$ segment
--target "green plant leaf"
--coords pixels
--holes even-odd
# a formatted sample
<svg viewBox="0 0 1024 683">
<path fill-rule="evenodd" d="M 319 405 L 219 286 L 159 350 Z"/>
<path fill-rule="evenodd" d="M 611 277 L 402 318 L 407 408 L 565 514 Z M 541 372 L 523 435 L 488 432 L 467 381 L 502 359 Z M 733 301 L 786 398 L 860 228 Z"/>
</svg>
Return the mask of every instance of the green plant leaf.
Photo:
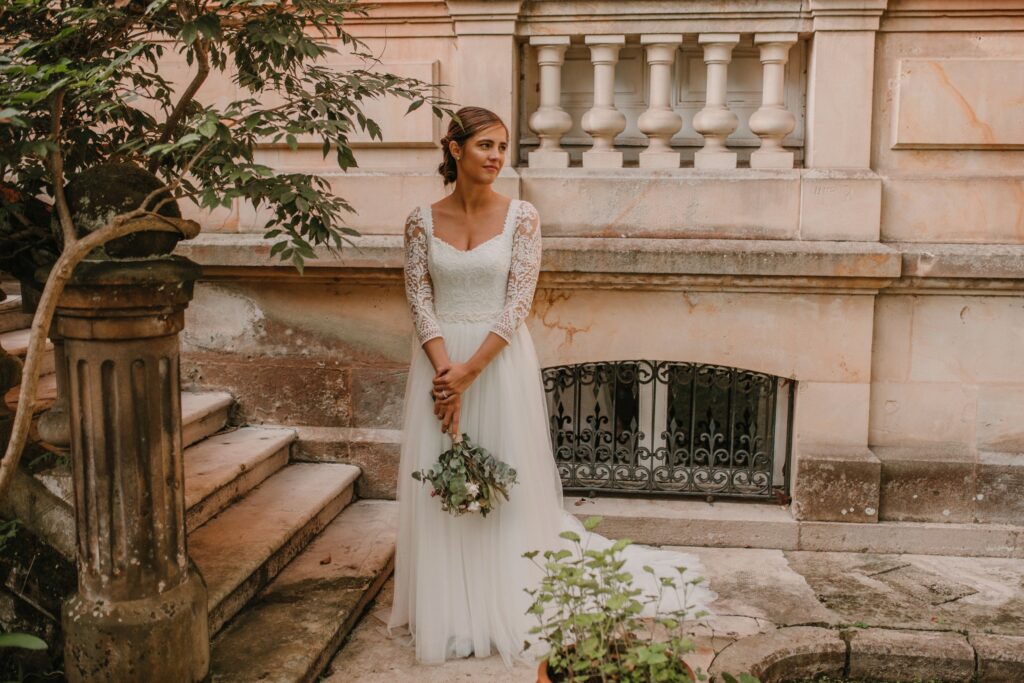
<svg viewBox="0 0 1024 683">
<path fill-rule="evenodd" d="M 21 633 L 0 633 L 0 647 L 5 647 L 18 648 L 30 650 L 45 650 L 48 646 L 44 641 L 37 637 L 29 634 Z"/>
</svg>

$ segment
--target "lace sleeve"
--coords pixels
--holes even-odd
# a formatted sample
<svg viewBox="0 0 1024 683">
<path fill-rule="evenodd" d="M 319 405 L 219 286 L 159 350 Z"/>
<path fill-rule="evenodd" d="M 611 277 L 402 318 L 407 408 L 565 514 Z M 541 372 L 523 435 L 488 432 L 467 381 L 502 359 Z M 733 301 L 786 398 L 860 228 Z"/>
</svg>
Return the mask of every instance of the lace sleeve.
<svg viewBox="0 0 1024 683">
<path fill-rule="evenodd" d="M 414 326 L 420 345 L 434 338 L 443 336 L 435 316 L 433 290 L 427 263 L 427 232 L 420 208 L 418 207 L 409 214 L 405 224 L 404 235 L 404 249 L 405 253 L 404 274 L 406 296 L 411 308 Z"/>
<path fill-rule="evenodd" d="M 511 266 L 509 272 L 505 303 L 502 313 L 490 329 L 507 341 L 511 341 L 513 334 L 531 310 L 541 263 L 541 235 L 539 214 L 533 204 L 523 201 L 517 216 L 513 240 Z"/>
</svg>

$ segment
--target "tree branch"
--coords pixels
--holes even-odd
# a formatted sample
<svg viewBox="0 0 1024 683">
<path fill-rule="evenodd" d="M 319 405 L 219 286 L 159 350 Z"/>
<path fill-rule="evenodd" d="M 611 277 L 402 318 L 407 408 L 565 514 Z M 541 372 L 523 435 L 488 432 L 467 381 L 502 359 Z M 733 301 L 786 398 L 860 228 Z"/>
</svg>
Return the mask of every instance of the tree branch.
<svg viewBox="0 0 1024 683">
<path fill-rule="evenodd" d="M 210 67 L 207 40 L 197 37 L 194 43 L 198 66 L 198 70 L 165 122 L 164 129 L 157 144 L 167 143 L 172 137 L 184 116 L 187 108 L 210 73 Z M 159 157 L 153 156 L 147 169 L 154 174 L 159 166 Z M 179 3 L 179 13 L 183 21 L 188 21 L 192 18 L 183 6 L 183 3 Z"/>
<path fill-rule="evenodd" d="M 50 134 L 55 147 L 48 153 L 47 158 L 53 186 L 55 205 L 65 245 L 70 245 L 74 243 L 77 236 L 64 191 L 64 163 L 62 147 L 60 141 L 62 133 L 61 126 L 64 99 L 66 91 L 62 88 L 55 93 L 51 109 L 51 130 Z"/>
</svg>

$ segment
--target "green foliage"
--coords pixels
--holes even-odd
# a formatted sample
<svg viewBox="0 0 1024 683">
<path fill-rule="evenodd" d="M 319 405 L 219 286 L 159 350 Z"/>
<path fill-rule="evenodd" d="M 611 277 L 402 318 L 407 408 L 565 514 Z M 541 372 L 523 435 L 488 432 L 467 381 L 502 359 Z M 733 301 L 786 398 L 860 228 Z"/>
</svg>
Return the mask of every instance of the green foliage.
<svg viewBox="0 0 1024 683">
<path fill-rule="evenodd" d="M 523 554 L 544 572 L 539 588 L 527 591 L 533 599 L 529 612 L 537 618 L 539 624 L 530 631 L 550 647 L 547 657 L 549 674 L 553 679 L 577 683 L 612 681 L 626 683 L 687 683 L 692 681 L 689 671 L 680 658 L 695 648 L 692 641 L 686 634 L 684 624 L 707 613 L 684 609 L 664 611 L 660 608 L 667 591 L 674 591 L 680 605 L 687 605 L 687 592 L 703 579 L 684 579 L 685 567 L 676 567 L 679 577 L 659 577 L 657 596 L 642 595 L 642 590 L 633 586 L 633 575 L 623 569 L 622 551 L 632 543 L 625 538 L 602 550 L 590 549 L 577 532 L 565 531 L 560 536 L 571 543 L 572 549 L 548 550 L 543 553 L 543 561 L 538 560 L 539 550 Z M 601 517 L 590 517 L 582 524 L 589 533 L 600 523 Z M 641 618 L 645 606 L 653 604 L 658 611 L 656 618 Z M 753 677 L 743 673 L 738 683 L 758 683 Z M 660 626 L 668 638 L 656 638 L 656 628 Z M 654 569 L 646 565 L 643 571 L 655 575 Z"/>
<path fill-rule="evenodd" d="M 440 497 L 442 509 L 454 515 L 459 515 L 469 512 L 478 512 L 484 517 L 498 505 L 501 498 L 509 500 L 509 488 L 517 482 L 517 471 L 506 463 L 496 458 L 486 449 L 472 442 L 467 434 L 461 434 L 461 440 L 439 456 L 438 460 L 430 469 L 413 472 L 411 476 L 418 481 L 429 482 L 432 486 L 431 496 Z"/>
<path fill-rule="evenodd" d="M 18 648 L 30 650 L 43 650 L 48 649 L 45 641 L 33 635 L 22 633 L 0 633 L 0 648 Z"/>
<path fill-rule="evenodd" d="M 354 0 L 80 0 L 4 0 L 0 2 L 0 173 L 3 199 L 0 218 L 0 253 L 39 240 L 39 228 L 49 229 L 47 212 L 31 205 L 38 196 L 53 201 L 53 152 L 63 163 L 64 178 L 105 162 L 128 161 L 147 168 L 175 187 L 176 198 L 190 198 L 206 209 L 230 206 L 239 199 L 267 214 L 266 237 L 274 240 L 273 255 L 300 268 L 318 245 L 339 249 L 356 232 L 343 223 L 343 214 L 353 209 L 343 198 L 333 194 L 325 178 L 301 172 L 277 172 L 260 160 L 257 145 L 313 146 L 344 170 L 357 165 L 348 140 L 358 131 L 382 140 L 381 127 L 360 111 L 367 102 L 385 97 L 410 99 L 410 111 L 428 102 L 437 116 L 449 111 L 429 83 L 384 73 L 366 45 L 343 30 L 345 21 L 368 11 Z M 170 83 L 159 67 L 177 53 L 191 66 L 192 87 Z M 235 84 L 235 100 L 208 93 L 211 83 L 228 79 Z M 359 63 L 361 68 L 338 69 L 339 57 Z"/>
</svg>

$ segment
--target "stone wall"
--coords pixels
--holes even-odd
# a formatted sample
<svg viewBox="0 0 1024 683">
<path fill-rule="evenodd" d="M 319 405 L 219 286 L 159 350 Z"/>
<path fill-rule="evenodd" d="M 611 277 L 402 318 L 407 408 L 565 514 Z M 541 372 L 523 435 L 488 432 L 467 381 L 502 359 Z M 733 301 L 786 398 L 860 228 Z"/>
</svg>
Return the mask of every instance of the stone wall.
<svg viewBox="0 0 1024 683">
<path fill-rule="evenodd" d="M 515 136 L 496 190 L 531 201 L 540 209 L 545 237 L 544 273 L 529 325 L 543 365 L 638 358 L 716 363 L 796 379 L 792 480 L 795 515 L 803 519 L 1024 523 L 1024 436 L 1018 418 L 1024 408 L 1024 117 L 1019 116 L 1024 90 L 1024 1 L 912 0 L 807 0 L 592 3 L 451 0 L 444 2 L 385 2 L 375 18 L 350 24 L 391 70 L 443 84 L 452 101 L 485 105 L 504 116 Z M 437 167 L 439 124 L 423 109 L 403 118 L 403 103 L 383 103 L 373 112 L 383 124 L 385 143 L 361 141 L 356 151 L 360 169 L 331 172 L 315 148 L 261 150 L 262 158 L 278 168 L 320 172 L 359 210 L 350 223 L 366 236 L 339 258 L 325 253 L 302 277 L 270 262 L 257 234 L 264 218 L 242 206 L 205 218 L 206 234 L 180 251 L 205 265 L 182 343 L 186 382 L 235 391 L 244 421 L 282 422 L 307 428 L 306 457 L 351 459 L 379 473 L 370 490 L 391 496 L 405 371 L 413 346 L 400 277 L 402 224 L 410 209 L 443 196 Z M 626 61 L 616 75 L 616 103 L 632 117 L 647 106 L 649 78 L 638 52 L 643 41 L 682 36 L 672 105 L 685 120 L 675 141 L 680 168 L 638 168 L 634 160 L 648 142 L 634 122 L 615 142 L 624 153 L 620 168 L 580 168 L 587 140 L 571 131 L 562 142 L 573 164 L 554 168 L 529 163 L 537 139 L 528 122 L 538 102 L 537 46 L 567 35 L 574 64 L 563 70 L 561 105 L 575 116 L 588 107 L 597 83 L 587 69 L 584 38 L 622 33 Z M 693 93 L 682 92 L 689 79 L 705 78 L 699 46 L 733 32 L 740 38 L 727 89 L 744 121 L 735 139 L 739 168 L 693 168 L 702 140 L 692 129 Z M 784 99 L 798 126 L 785 141 L 796 160 L 792 168 L 747 168 L 758 141 L 745 121 L 761 96 L 755 57 L 768 35 L 792 39 Z"/>
</svg>

